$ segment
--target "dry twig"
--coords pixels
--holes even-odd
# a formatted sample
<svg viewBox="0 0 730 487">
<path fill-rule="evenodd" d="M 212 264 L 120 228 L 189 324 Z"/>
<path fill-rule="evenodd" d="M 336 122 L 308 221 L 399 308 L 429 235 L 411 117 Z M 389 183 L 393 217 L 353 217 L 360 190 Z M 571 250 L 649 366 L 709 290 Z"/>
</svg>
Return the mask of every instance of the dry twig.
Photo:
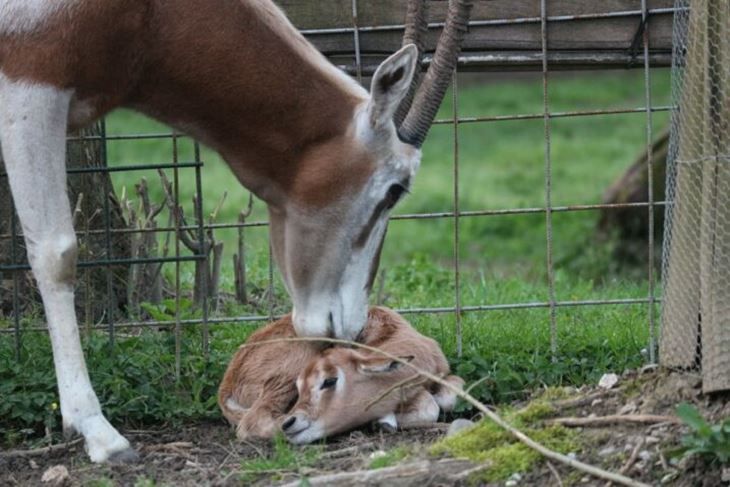
<svg viewBox="0 0 730 487">
<path fill-rule="evenodd" d="M 568 417 L 551 419 L 548 422 L 568 427 L 579 427 L 604 426 L 623 423 L 640 423 L 644 424 L 661 423 L 665 423 L 680 424 L 680 419 L 672 416 L 654 415 L 640 415 L 612 415 L 596 417 Z"/>
<path fill-rule="evenodd" d="M 591 405 L 595 400 L 604 398 L 606 396 L 616 392 L 615 388 L 610 390 L 601 390 L 588 395 L 576 398 L 572 398 L 554 402 L 551 404 L 554 409 L 559 411 L 564 409 L 568 409 Z"/>
<path fill-rule="evenodd" d="M 640 450 L 644 444 L 644 440 L 643 439 L 637 443 L 628 459 L 620 469 L 619 471 L 622 475 L 628 472 L 635 462 L 638 456 Z M 613 484 L 609 480 L 604 487 L 609 487 Z"/>
<path fill-rule="evenodd" d="M 12 450 L 4 452 L 0 452 L 0 458 L 30 457 L 46 455 L 47 454 L 65 450 L 80 444 L 83 440 L 83 438 L 78 438 L 71 441 L 36 449 L 28 450 Z"/>
<path fill-rule="evenodd" d="M 409 388 L 424 385 L 427 381 L 420 378 L 418 374 L 412 376 L 402 380 L 398 382 L 389 388 L 384 392 L 374 399 L 369 402 L 365 407 L 365 411 L 369 410 L 372 406 L 376 404 L 382 400 L 392 392 L 400 388 Z"/>
<path fill-rule="evenodd" d="M 557 483 L 559 487 L 563 487 L 564 485 L 562 481 L 562 479 L 557 471 L 550 461 L 547 461 L 546 464 L 549 469 L 556 479 Z"/>
</svg>

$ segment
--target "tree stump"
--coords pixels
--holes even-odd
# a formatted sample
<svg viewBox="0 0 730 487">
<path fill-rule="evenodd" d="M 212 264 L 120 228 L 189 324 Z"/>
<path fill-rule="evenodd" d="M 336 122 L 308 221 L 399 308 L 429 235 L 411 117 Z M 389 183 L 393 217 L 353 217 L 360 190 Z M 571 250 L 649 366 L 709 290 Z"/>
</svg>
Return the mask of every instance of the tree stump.
<svg viewBox="0 0 730 487">
<path fill-rule="evenodd" d="M 649 215 L 647 207 L 640 207 L 602 209 L 598 227 L 600 233 L 604 234 L 615 233 L 619 240 L 616 250 L 616 258 L 633 263 L 644 262 L 646 258 L 648 237 Z M 649 201 L 648 186 L 648 167 L 647 152 L 644 148 L 631 165 L 605 192 L 602 199 L 602 204 L 618 204 L 645 203 Z M 665 197 L 666 173 L 666 160 L 669 148 L 669 132 L 665 131 L 653 141 L 652 152 L 653 201 L 663 201 Z M 664 223 L 664 208 L 658 205 L 654 210 L 654 235 L 656 244 L 661 245 Z"/>
</svg>

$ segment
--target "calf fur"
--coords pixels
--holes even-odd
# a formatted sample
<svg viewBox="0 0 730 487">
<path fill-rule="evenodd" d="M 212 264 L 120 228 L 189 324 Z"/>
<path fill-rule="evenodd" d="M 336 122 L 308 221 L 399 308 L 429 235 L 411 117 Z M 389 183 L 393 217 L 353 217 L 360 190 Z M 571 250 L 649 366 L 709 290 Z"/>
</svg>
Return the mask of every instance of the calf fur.
<svg viewBox="0 0 730 487">
<path fill-rule="evenodd" d="M 270 438 L 281 430 L 292 443 L 305 443 L 353 429 L 375 420 L 390 429 L 407 424 L 437 421 L 439 410 L 450 411 L 455 404 L 455 394 L 447 388 L 419 377 L 411 368 L 377 353 L 361 349 L 341 347 L 327 348 L 314 342 L 288 342 L 255 344 L 270 340 L 295 337 L 291 316 L 287 315 L 253 334 L 232 358 L 219 389 L 218 401 L 223 414 L 235 426 L 238 438 Z M 384 307 L 373 307 L 369 311 L 367 323 L 360 337 L 362 343 L 399 357 L 460 387 L 464 383 L 460 378 L 449 374 L 448 362 L 437 343 L 419 333 L 397 313 Z"/>
</svg>

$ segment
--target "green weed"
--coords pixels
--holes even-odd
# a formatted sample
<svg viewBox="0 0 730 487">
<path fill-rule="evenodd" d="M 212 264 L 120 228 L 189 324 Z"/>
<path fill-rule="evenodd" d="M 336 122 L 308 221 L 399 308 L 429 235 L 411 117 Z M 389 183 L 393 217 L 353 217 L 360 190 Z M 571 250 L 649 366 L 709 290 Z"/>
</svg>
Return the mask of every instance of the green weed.
<svg viewBox="0 0 730 487">
<path fill-rule="evenodd" d="M 674 453 L 684 456 L 696 455 L 710 462 L 725 464 L 730 462 L 730 417 L 720 423 L 713 425 L 709 424 L 694 406 L 684 403 L 678 406 L 676 411 L 678 416 L 692 431 L 681 439 L 682 447 Z"/>
</svg>

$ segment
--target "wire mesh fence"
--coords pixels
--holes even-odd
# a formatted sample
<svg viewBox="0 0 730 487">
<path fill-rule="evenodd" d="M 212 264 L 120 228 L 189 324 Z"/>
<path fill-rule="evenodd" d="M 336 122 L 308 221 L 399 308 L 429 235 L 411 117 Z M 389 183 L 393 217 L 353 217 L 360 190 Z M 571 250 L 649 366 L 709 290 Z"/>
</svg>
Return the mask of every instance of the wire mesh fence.
<svg viewBox="0 0 730 487">
<path fill-rule="evenodd" d="M 730 175 L 728 163 L 730 156 L 730 104 L 730 6 L 725 2 L 709 0 L 694 1 L 689 11 L 689 1 L 678 0 L 677 4 L 682 10 L 675 16 L 675 33 L 672 95 L 678 108 L 673 115 L 667 189 L 667 220 L 664 252 L 665 300 L 662 319 L 661 362 L 669 366 L 694 367 L 701 364 L 703 373 L 703 387 L 706 392 L 728 389 L 730 385 L 730 270 L 730 199 Z"/>
<path fill-rule="evenodd" d="M 438 302 L 395 302 L 397 310 L 411 316 L 447 316 L 456 355 L 461 356 L 469 342 L 468 332 L 479 325 L 465 316 L 480 317 L 491 313 L 542 310 L 537 326 L 546 327 L 552 359 L 562 361 L 560 318 L 571 319 L 581 308 L 638 308 L 646 337 L 638 347 L 645 350 L 644 362 L 656 362 L 657 277 L 655 271 L 655 217 L 665 204 L 654 192 L 655 115 L 668 113 L 672 108 L 667 100 L 656 101 L 652 94 L 653 76 L 668 77 L 666 70 L 654 74 L 652 67 L 668 64 L 668 55 L 652 48 L 652 18 L 671 16 L 687 6 L 650 8 L 646 0 L 631 2 L 635 6 L 575 14 L 551 13 L 552 2 L 541 0 L 539 14 L 475 21 L 471 27 L 490 28 L 525 24 L 536 28 L 539 51 L 529 53 L 465 51 L 452 85 L 452 97 L 435 123 L 440 134 L 448 133 L 448 149 L 433 150 L 441 156 L 448 152 L 451 162 L 441 184 L 448 186 L 449 201 L 442 207 L 407 211 L 393 216 L 391 226 L 418 224 L 423 235 L 436 231 L 449 232 L 451 255 L 443 265 L 451 276 L 444 288 L 448 295 Z M 69 167 L 70 180 L 89 174 L 145 174 L 147 179 L 134 187 L 135 198 L 119 189 L 109 191 L 75 223 L 82 249 L 77 288 L 93 288 L 77 306 L 83 329 L 106 331 L 112 344 L 118 334 L 146 328 L 166 329 L 175 337 L 176 371 L 179 375 L 184 327 L 200 327 L 201 354 L 208 355 L 212 327 L 228 323 L 259 324 L 289 310 L 282 286 L 278 284 L 265 231 L 268 224 L 258 202 L 251 213 L 247 200 L 238 201 L 237 218 L 219 222 L 220 195 L 204 191 L 206 172 L 200 145 L 184 135 L 155 127 L 144 133 L 113 133 L 102 123 L 96 132 L 73 135 L 69 143 L 96 147 L 83 167 Z M 561 287 L 558 273 L 571 272 L 556 262 L 556 254 L 564 243 L 556 232 L 556 220 L 576 214 L 623 211 L 644 212 L 647 221 L 642 230 L 646 240 L 640 291 L 609 296 L 575 295 Z M 613 118 L 616 124 L 641 119 L 646 197 L 638 201 L 613 202 L 569 200 L 569 186 L 585 182 L 556 180 L 562 161 L 554 160 L 554 125 L 574 121 L 580 124 Z M 493 126 L 539 127 L 538 136 L 531 130 L 523 143 L 539 148 L 543 156 L 529 170 L 541 173 L 542 200 L 520 205 L 464 204 L 464 192 L 477 190 L 469 185 L 471 176 L 462 165 L 463 153 L 476 149 L 466 145 L 465 130 L 475 130 L 487 146 Z M 545 287 L 521 295 L 523 299 L 505 299 L 471 290 L 476 269 L 490 264 L 470 250 L 475 232 L 464 232 L 475 221 L 496 221 L 506 218 L 519 218 L 545 229 L 539 242 L 526 243 L 541 248 L 542 269 L 532 275 L 545 280 Z M 556 107 L 550 98 L 558 70 L 575 67 L 634 68 L 643 72 L 629 106 L 580 108 Z M 21 233 L 14 216 L 0 228 L 0 248 L 7 249 L 0 258 L 1 296 L 9 326 L 0 327 L 0 337 L 13 339 L 19 357 L 24 334 L 46 330 L 42 319 L 26 301 L 33 291 L 29 283 Z M 479 113 L 464 104 L 462 85 L 475 86 L 466 71 L 513 71 L 528 69 L 536 72 L 527 87 L 539 86 L 539 103 L 533 111 L 521 113 Z M 599 55 L 582 52 L 567 53 L 551 46 L 551 31 L 567 22 L 619 18 L 633 22 L 632 35 L 621 49 Z M 364 34 L 402 31 L 402 25 L 361 25 L 358 0 L 352 0 L 349 26 L 303 30 L 315 43 L 318 36 L 333 35 L 347 36 L 352 49 L 332 57 L 334 62 L 365 83 L 381 54 L 363 50 Z M 149 141 L 166 143 L 165 161 L 155 163 L 113 160 L 109 155 L 118 145 L 133 144 L 143 151 Z M 225 268 L 217 236 L 222 232 L 234 232 L 236 254 L 230 292 L 220 290 L 221 268 Z M 389 283 L 405 266 L 385 266 L 373 300 L 382 302 Z M 219 304 L 226 298 L 248 304 L 240 309 Z M 88 271 L 101 268 L 104 279 L 92 282 Z M 397 231 L 385 242 L 386 249 L 399 245 Z M 121 213 L 123 224 L 114 224 L 114 212 Z M 88 306 L 88 300 L 105 303 L 98 309 Z M 126 243 L 122 249 L 113 245 L 118 238 Z M 76 196 L 76 203 L 83 208 L 85 197 Z M 433 22 L 430 30 L 439 31 L 441 23 Z M 122 290 L 115 287 L 115 279 L 123 280 Z M 450 223 L 435 230 L 436 221 Z M 421 173 L 432 170 L 425 161 Z M 588 166 L 592 155 L 582 154 Z M 556 184 L 563 188 L 556 199 Z M 155 220 L 167 217 L 166 224 Z"/>
</svg>

